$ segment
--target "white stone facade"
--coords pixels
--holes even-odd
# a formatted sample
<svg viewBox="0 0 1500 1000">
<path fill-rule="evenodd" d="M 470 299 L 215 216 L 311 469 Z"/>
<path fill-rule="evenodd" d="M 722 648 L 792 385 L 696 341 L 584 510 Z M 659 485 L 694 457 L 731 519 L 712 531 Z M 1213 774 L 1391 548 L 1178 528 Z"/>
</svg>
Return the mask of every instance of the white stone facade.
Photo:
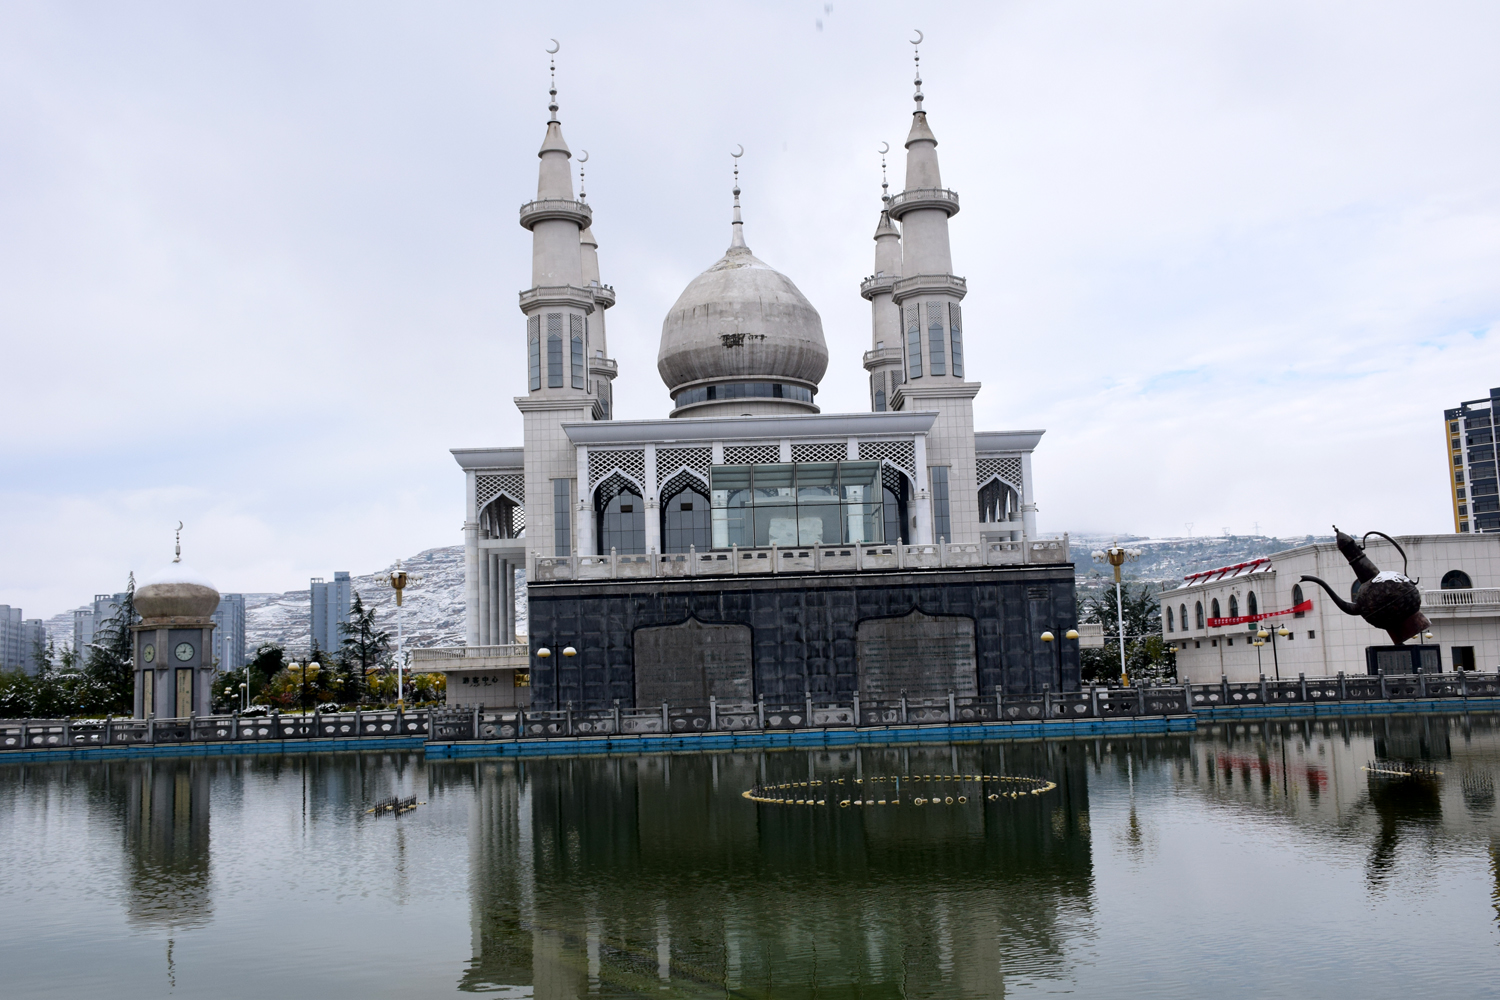
<svg viewBox="0 0 1500 1000">
<path fill-rule="evenodd" d="M 1300 674 L 1315 677 L 1366 673 L 1366 647 L 1391 645 L 1389 635 L 1338 609 L 1316 584 L 1299 582 L 1303 575 L 1320 577 L 1346 598 L 1356 577 L 1345 558 L 1331 542 L 1292 548 L 1264 559 L 1191 577 L 1182 586 L 1161 594 L 1163 637 L 1177 648 L 1178 677 L 1197 683 L 1256 681 L 1258 677 L 1294 679 Z M 1418 581 L 1423 593 L 1422 612 L 1431 620 L 1432 639 L 1413 638 L 1407 644 L 1440 645 L 1444 671 L 1466 664 L 1483 671 L 1500 670 L 1500 537 L 1489 535 L 1442 535 L 1396 536 L 1407 557 L 1407 575 Z M 1301 614 L 1280 614 L 1260 621 L 1214 628 L 1207 625 L 1216 605 L 1222 617 L 1249 616 L 1252 596 L 1257 614 L 1289 610 L 1301 600 L 1311 600 L 1312 608 Z M 1402 571 L 1403 559 L 1392 544 L 1372 536 L 1365 551 L 1381 570 Z M 1253 646 L 1254 634 L 1262 628 L 1273 633 L 1276 645 Z"/>
</svg>

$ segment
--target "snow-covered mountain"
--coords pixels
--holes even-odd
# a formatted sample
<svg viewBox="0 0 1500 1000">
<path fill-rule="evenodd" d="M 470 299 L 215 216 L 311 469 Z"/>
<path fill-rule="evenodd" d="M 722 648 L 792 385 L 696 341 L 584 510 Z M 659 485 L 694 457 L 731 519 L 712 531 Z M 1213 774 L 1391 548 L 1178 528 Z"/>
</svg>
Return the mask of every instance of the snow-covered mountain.
<svg viewBox="0 0 1500 1000">
<path fill-rule="evenodd" d="M 1113 569 L 1106 563 L 1095 563 L 1090 553 L 1106 548 L 1117 540 L 1126 547 L 1142 550 L 1141 556 L 1123 566 L 1122 575 L 1126 580 L 1173 585 L 1189 574 L 1236 564 L 1302 545 L 1318 542 L 1332 542 L 1332 536 L 1306 536 L 1287 538 L 1260 536 L 1145 537 L 1128 535 L 1075 534 L 1069 537 L 1078 585 L 1088 590 L 1113 580 Z"/>
<path fill-rule="evenodd" d="M 463 644 L 465 635 L 463 546 L 457 545 L 426 550 L 402 562 L 411 580 L 405 591 L 402 612 L 402 626 L 408 648 Z M 246 594 L 246 643 L 251 650 L 264 641 L 278 643 L 295 652 L 305 651 L 310 645 L 311 591 L 304 589 L 275 594 Z M 397 627 L 395 593 L 387 584 L 388 576 L 395 564 L 352 578 L 352 588 L 367 606 L 377 607 L 377 622 L 395 638 Z M 516 622 L 518 633 L 525 633 L 526 613 L 524 571 L 518 574 Z"/>
</svg>

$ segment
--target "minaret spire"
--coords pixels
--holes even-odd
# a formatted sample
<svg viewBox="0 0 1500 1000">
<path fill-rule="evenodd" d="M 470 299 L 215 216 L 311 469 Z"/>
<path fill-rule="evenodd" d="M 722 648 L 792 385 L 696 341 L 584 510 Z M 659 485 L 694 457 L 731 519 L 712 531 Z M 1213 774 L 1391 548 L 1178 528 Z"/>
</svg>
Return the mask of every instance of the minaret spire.
<svg viewBox="0 0 1500 1000">
<path fill-rule="evenodd" d="M 738 159 L 744 155 L 744 146 L 738 145 L 739 152 L 731 154 L 734 159 L 733 211 L 731 249 L 748 249 L 743 233 L 743 222 L 741 213 Z"/>
<path fill-rule="evenodd" d="M 880 150 L 882 175 L 882 205 L 874 238 L 876 245 L 874 273 L 861 283 L 861 295 L 872 303 L 872 349 L 864 355 L 864 367 L 870 374 L 870 399 L 872 412 L 891 410 L 896 387 L 902 383 L 902 338 L 900 310 L 893 302 L 893 290 L 902 273 L 901 235 L 891 220 L 889 185 L 886 173 L 886 154 L 890 151 L 889 143 L 883 143 Z"/>
</svg>

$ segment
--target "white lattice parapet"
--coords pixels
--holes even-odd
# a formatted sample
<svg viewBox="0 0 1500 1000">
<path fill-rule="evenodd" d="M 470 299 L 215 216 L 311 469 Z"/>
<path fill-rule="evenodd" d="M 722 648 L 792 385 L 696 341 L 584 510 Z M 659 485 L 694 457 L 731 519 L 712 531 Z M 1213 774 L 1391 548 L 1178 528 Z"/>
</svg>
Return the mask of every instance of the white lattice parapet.
<svg viewBox="0 0 1500 1000">
<path fill-rule="evenodd" d="M 531 583 L 565 582 L 580 580 L 635 579 L 691 577 L 939 570 L 1009 566 L 1062 564 L 1070 562 L 1069 540 L 1066 536 L 1059 539 L 1024 539 L 1020 541 L 989 541 L 980 543 L 839 545 L 717 550 L 686 553 L 535 557 L 528 578 Z"/>
</svg>

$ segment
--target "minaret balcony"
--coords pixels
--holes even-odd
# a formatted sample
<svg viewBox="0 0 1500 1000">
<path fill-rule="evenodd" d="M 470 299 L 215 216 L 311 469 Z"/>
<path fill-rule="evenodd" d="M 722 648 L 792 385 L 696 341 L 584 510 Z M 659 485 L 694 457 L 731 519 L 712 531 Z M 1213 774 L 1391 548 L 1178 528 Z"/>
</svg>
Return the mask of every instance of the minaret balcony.
<svg viewBox="0 0 1500 1000">
<path fill-rule="evenodd" d="M 591 283 L 590 288 L 593 293 L 596 305 L 603 310 L 613 307 L 616 302 L 616 294 L 612 286 L 596 283 Z"/>
<path fill-rule="evenodd" d="M 555 220 L 563 220 L 573 222 L 581 229 L 591 225 L 592 214 L 590 206 L 586 202 L 561 199 L 543 199 L 524 204 L 520 208 L 520 224 L 524 229 L 533 230 L 535 225 L 542 221 Z"/>
<path fill-rule="evenodd" d="M 959 212 L 959 199 L 957 193 L 949 189 L 919 188 L 904 191 L 894 196 L 889 202 L 888 209 L 891 218 L 899 221 L 906 214 L 919 210 L 934 209 L 942 211 L 950 218 Z"/>
<path fill-rule="evenodd" d="M 865 370 L 873 371 L 878 368 L 888 365 L 901 365 L 903 361 L 901 348 L 883 348 L 864 352 L 862 359 Z"/>
<path fill-rule="evenodd" d="M 880 274 L 867 277 L 860 284 L 860 295 L 867 300 L 872 300 L 876 295 L 890 293 L 893 289 L 895 283 L 899 277 L 895 275 Z"/>
<path fill-rule="evenodd" d="M 613 359 L 604 358 L 596 356 L 589 359 L 588 368 L 589 374 L 599 377 L 613 379 L 617 376 L 618 372 L 617 362 Z"/>
<path fill-rule="evenodd" d="M 596 301 L 593 288 L 584 288 L 568 285 L 558 286 L 536 286 L 521 292 L 519 296 L 521 312 L 529 314 L 532 310 L 546 307 L 573 308 L 590 315 L 594 310 Z"/>
<path fill-rule="evenodd" d="M 908 300 L 922 296 L 936 294 L 942 294 L 961 299 L 966 295 L 967 287 L 965 279 L 951 274 L 921 274 L 897 279 L 893 288 L 893 299 L 898 306 Z"/>
</svg>

